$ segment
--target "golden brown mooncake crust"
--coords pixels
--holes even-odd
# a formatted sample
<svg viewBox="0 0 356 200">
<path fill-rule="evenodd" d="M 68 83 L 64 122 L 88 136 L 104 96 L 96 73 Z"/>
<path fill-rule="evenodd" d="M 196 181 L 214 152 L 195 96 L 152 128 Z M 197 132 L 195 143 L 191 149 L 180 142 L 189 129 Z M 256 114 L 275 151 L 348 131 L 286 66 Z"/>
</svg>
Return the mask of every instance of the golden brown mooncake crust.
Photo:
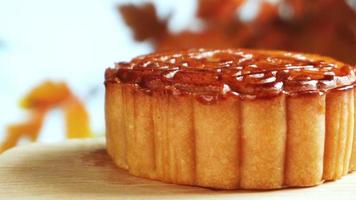
<svg viewBox="0 0 356 200">
<path fill-rule="evenodd" d="M 325 181 L 337 179 L 356 169 L 355 120 L 355 90 L 353 86 L 355 82 L 355 67 L 321 56 L 286 52 L 236 49 L 220 50 L 207 50 L 200 49 L 175 52 L 158 53 L 136 58 L 129 63 L 119 63 L 113 68 L 106 71 L 106 105 L 107 148 L 110 155 L 118 166 L 127 170 L 134 175 L 174 183 L 225 189 L 245 188 L 250 189 L 272 189 L 286 187 L 300 187 L 317 185 Z"/>
</svg>

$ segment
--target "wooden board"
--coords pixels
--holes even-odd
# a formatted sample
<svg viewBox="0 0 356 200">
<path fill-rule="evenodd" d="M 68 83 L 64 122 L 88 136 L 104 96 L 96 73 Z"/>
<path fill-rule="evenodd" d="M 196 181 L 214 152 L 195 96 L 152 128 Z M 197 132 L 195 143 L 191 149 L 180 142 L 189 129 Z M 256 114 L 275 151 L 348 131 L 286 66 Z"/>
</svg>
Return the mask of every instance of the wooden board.
<svg viewBox="0 0 356 200">
<path fill-rule="evenodd" d="M 351 174 L 339 181 L 327 183 L 317 187 L 293 189 L 286 189 L 270 191 L 257 191 L 235 190 L 231 191 L 221 190 L 214 190 L 196 187 L 184 186 L 163 183 L 135 177 L 127 174 L 126 172 L 117 168 L 106 153 L 105 148 L 104 139 L 88 139 L 84 140 L 74 140 L 58 144 L 35 144 L 19 147 L 6 152 L 0 156 L 0 199 L 44 199 L 48 200 L 57 199 L 89 200 L 96 199 L 100 200 L 113 199 L 187 199 L 240 199 L 248 200 L 257 199 L 272 200 L 287 199 L 339 199 L 356 199 L 356 174 Z"/>
</svg>

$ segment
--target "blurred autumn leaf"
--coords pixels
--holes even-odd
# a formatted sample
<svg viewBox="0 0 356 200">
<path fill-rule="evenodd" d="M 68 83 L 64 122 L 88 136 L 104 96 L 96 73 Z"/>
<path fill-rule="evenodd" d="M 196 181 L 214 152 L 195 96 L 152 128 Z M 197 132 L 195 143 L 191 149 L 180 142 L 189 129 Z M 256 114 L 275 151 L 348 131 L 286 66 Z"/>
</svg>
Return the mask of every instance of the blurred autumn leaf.
<svg viewBox="0 0 356 200">
<path fill-rule="evenodd" d="M 143 41 L 149 38 L 159 39 L 167 33 L 167 20 L 169 19 L 162 20 L 158 18 L 155 7 L 151 3 L 147 3 L 140 6 L 136 6 L 129 4 L 118 7 L 120 13 L 121 13 L 124 20 L 128 26 L 132 29 L 134 34 L 134 38 L 138 41 Z"/>
<path fill-rule="evenodd" d="M 137 41 L 141 41 L 149 39 L 152 41 L 156 51 L 171 49 L 192 48 L 238 48 L 236 47 L 275 49 L 316 53 L 334 57 L 348 63 L 355 64 L 356 59 L 356 11 L 344 0 L 283 0 L 272 3 L 269 1 L 261 1 L 255 17 L 251 20 L 245 21 L 241 18 L 241 13 L 248 0 L 198 0 L 198 7 L 196 15 L 202 20 L 204 29 L 199 32 L 193 32 L 188 30 L 184 30 L 179 33 L 173 33 L 168 30 L 167 25 L 169 18 L 165 19 L 158 19 L 155 8 L 152 3 L 146 3 L 139 6 L 129 5 L 123 5 L 118 8 L 126 23 L 133 31 L 134 37 Z"/>
<path fill-rule="evenodd" d="M 21 106 L 28 114 L 28 118 L 23 121 L 17 123 L 11 124 L 7 127 L 5 138 L 0 144 L 0 154 L 6 150 L 15 146 L 23 138 L 27 138 L 32 141 L 36 141 L 43 125 L 46 115 L 55 108 L 59 108 L 63 110 L 65 122 L 66 134 L 67 138 L 84 138 L 93 136 L 90 126 L 88 113 L 83 103 L 72 91 L 66 83 L 62 82 L 44 81 L 29 91 L 21 100 Z"/>
</svg>

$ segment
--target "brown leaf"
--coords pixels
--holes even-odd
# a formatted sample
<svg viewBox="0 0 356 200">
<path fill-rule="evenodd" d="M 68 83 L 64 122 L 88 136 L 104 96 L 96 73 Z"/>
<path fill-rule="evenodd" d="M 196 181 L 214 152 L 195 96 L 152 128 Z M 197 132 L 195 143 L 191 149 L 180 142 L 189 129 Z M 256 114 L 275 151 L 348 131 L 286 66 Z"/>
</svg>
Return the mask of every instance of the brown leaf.
<svg viewBox="0 0 356 200">
<path fill-rule="evenodd" d="M 147 39 L 159 39 L 163 37 L 167 32 L 167 19 L 162 20 L 158 18 L 155 7 L 150 3 L 146 3 L 139 6 L 136 6 L 131 4 L 125 5 L 121 5 L 118 7 L 119 11 L 125 22 L 132 30 L 134 34 L 134 38 L 138 41 L 143 41 Z"/>
</svg>

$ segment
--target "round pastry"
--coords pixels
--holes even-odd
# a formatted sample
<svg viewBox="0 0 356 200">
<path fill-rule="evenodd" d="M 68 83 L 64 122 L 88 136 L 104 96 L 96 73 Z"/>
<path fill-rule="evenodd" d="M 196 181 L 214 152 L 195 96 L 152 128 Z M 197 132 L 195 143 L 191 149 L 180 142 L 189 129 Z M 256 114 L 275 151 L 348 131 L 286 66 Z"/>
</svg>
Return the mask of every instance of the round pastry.
<svg viewBox="0 0 356 200">
<path fill-rule="evenodd" d="M 300 187 L 317 185 L 325 181 L 336 180 L 356 169 L 355 106 L 354 84 L 356 80 L 354 67 L 326 57 L 314 55 L 276 51 L 237 49 L 216 50 L 197 49 L 193 50 L 158 53 L 138 57 L 127 63 L 119 63 L 113 68 L 108 68 L 105 75 L 106 103 L 107 150 L 117 165 L 134 175 L 166 182 L 223 189 L 272 189 L 286 187 Z"/>
</svg>

